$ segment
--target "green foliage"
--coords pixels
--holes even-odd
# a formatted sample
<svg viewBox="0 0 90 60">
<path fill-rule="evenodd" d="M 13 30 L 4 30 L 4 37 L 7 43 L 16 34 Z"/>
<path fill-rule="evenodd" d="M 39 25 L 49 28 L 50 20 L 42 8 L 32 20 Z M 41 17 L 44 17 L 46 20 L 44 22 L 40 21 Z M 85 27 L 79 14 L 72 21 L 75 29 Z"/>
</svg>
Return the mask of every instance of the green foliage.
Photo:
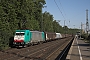
<svg viewBox="0 0 90 60">
<path fill-rule="evenodd" d="M 87 34 L 83 34 L 80 36 L 86 40 L 86 41 L 90 43 L 90 33 L 89 35 Z"/>
<path fill-rule="evenodd" d="M 90 33 L 87 38 L 87 40 L 89 40 L 90 42 Z"/>
<path fill-rule="evenodd" d="M 88 37 L 88 35 L 86 34 L 82 34 L 81 37 L 85 39 L 89 38 Z"/>
<path fill-rule="evenodd" d="M 43 20 L 42 22 L 41 22 L 43 26 L 42 27 L 43 31 L 46 31 L 51 32 L 49 31 L 53 32 L 53 16 L 48 12 L 44 12 L 43 15 L 42 21 Z"/>
<path fill-rule="evenodd" d="M 69 34 L 74 34 L 74 35 L 78 32 L 76 31 L 80 31 L 80 29 L 73 29 L 69 28 L 71 29 L 67 29 Z"/>
</svg>

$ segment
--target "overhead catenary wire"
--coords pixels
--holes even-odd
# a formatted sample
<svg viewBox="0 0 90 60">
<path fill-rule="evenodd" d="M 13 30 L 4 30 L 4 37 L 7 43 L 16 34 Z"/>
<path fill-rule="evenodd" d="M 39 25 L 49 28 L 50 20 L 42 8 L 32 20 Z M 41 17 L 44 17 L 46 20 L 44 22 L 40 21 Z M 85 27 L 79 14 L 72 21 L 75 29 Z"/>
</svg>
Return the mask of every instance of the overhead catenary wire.
<svg viewBox="0 0 90 60">
<path fill-rule="evenodd" d="M 68 18 L 62 5 L 60 0 L 59 1 L 60 5 L 65 15 L 66 19 L 68 19 Z M 67 22 L 66 23 L 69 27 L 70 23 L 70 20 Z"/>
<path fill-rule="evenodd" d="M 59 2 L 64 13 L 67 18 L 67 16 L 65 12 L 61 3 L 60 0 L 59 1 Z"/>
<path fill-rule="evenodd" d="M 54 1 L 55 3 L 60 12 L 65 20 L 66 20 L 63 14 L 58 5 L 55 0 Z"/>
<path fill-rule="evenodd" d="M 65 15 L 66 19 L 68 19 L 67 15 L 66 14 L 64 9 L 61 3 L 61 1 L 59 0 L 59 3 L 61 7 L 63 12 L 64 12 L 64 15 Z M 66 22 L 68 26 L 70 25 L 70 18 L 68 22 Z M 69 22 L 69 23 L 68 23 Z"/>
</svg>

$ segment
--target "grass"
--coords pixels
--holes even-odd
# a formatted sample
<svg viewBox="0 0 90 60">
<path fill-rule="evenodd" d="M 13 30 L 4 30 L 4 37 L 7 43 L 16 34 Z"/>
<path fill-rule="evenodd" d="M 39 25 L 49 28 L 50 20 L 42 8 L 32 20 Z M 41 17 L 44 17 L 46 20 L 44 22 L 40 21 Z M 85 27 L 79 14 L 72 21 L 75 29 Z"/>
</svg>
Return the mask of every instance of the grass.
<svg viewBox="0 0 90 60">
<path fill-rule="evenodd" d="M 4 50 L 9 49 L 9 46 L 1 46 L 0 49 L 0 51 Z"/>
</svg>

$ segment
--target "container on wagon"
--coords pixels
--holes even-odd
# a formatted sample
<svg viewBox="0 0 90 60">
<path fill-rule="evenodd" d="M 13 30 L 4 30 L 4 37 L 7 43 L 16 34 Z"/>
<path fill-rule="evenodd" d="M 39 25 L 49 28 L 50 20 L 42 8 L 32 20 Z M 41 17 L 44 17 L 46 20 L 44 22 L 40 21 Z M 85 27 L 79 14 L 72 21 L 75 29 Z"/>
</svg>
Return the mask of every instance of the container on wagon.
<svg viewBox="0 0 90 60">
<path fill-rule="evenodd" d="M 56 37 L 54 38 L 62 38 L 62 35 L 60 33 L 56 33 Z"/>
<path fill-rule="evenodd" d="M 56 33 L 46 32 L 45 33 L 46 40 L 50 40 L 55 39 L 56 35 Z"/>
</svg>

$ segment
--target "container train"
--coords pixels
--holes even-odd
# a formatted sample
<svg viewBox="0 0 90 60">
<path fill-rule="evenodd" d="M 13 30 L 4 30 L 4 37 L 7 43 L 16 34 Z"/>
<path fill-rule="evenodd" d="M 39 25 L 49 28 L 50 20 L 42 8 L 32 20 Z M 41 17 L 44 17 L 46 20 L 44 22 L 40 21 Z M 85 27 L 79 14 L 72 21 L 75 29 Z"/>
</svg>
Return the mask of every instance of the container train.
<svg viewBox="0 0 90 60">
<path fill-rule="evenodd" d="M 37 31 L 23 30 L 16 30 L 13 43 L 13 46 L 23 46 L 24 47 L 26 45 L 32 45 L 45 42 L 50 41 L 55 39 L 62 38 L 62 35 L 60 33 L 56 33 L 44 32 Z"/>
</svg>

